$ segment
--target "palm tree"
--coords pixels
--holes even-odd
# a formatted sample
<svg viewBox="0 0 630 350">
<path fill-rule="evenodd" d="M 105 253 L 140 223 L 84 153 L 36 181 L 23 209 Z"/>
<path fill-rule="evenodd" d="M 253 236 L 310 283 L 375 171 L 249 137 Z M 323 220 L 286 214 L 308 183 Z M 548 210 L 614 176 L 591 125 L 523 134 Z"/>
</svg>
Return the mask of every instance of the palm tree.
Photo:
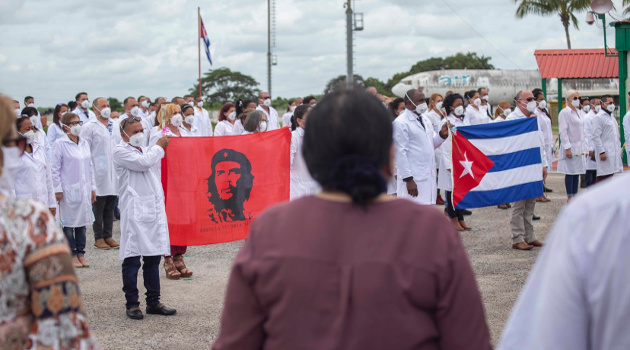
<svg viewBox="0 0 630 350">
<path fill-rule="evenodd" d="M 516 4 L 519 3 L 516 13 L 516 17 L 521 19 L 530 14 L 542 16 L 551 16 L 555 14 L 559 15 L 560 19 L 565 30 L 566 39 L 568 48 L 571 49 L 571 45 L 569 33 L 569 27 L 572 23 L 575 29 L 579 29 L 578 24 L 578 19 L 575 17 L 574 12 L 579 12 L 589 8 L 593 0 L 514 0 Z M 630 3 L 630 0 L 624 0 L 624 3 Z"/>
<path fill-rule="evenodd" d="M 630 13 L 630 7 L 627 5 L 630 5 L 630 0 L 623 0 L 622 6 L 624 7 L 624 10 L 623 14 L 626 15 Z"/>
</svg>

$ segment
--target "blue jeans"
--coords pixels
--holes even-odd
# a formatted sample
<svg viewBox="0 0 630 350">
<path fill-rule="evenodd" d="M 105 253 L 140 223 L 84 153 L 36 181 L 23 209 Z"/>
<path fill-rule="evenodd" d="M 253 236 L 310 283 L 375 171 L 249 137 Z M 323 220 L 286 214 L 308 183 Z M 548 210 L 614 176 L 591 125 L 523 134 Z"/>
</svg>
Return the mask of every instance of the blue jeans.
<svg viewBox="0 0 630 350">
<path fill-rule="evenodd" d="M 595 170 L 587 170 L 585 176 L 586 187 L 590 187 L 591 185 L 595 184 L 597 176 L 597 171 Z"/>
<path fill-rule="evenodd" d="M 160 292 L 159 265 L 161 260 L 161 256 L 143 256 L 143 273 L 144 285 L 146 289 L 146 306 L 156 306 L 160 304 Z M 137 287 L 137 281 L 138 273 L 141 263 L 139 255 L 135 257 L 124 258 L 122 266 L 123 290 L 126 300 L 126 308 L 130 309 L 135 307 L 139 307 L 139 293 Z"/>
<path fill-rule="evenodd" d="M 579 183 L 579 179 L 580 175 L 565 175 L 565 185 L 568 198 L 572 198 L 573 197 L 578 193 Z"/>
<path fill-rule="evenodd" d="M 86 226 L 74 228 L 70 227 L 64 227 L 63 231 L 66 237 L 73 256 L 84 256 L 85 252 L 86 240 Z"/>
</svg>

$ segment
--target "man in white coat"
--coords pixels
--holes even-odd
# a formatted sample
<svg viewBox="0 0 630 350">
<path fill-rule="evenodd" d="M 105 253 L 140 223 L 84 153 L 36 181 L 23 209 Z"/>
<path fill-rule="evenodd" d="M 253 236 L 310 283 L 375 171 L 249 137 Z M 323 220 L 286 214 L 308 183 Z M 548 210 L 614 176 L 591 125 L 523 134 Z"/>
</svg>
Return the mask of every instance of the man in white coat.
<svg viewBox="0 0 630 350">
<path fill-rule="evenodd" d="M 100 97 L 93 101 L 93 107 L 96 117 L 83 126 L 81 136 L 89 144 L 96 187 L 96 200 L 92 205 L 94 218 L 93 228 L 96 248 L 106 250 L 120 246 L 112 237 L 114 214 L 117 191 L 117 179 L 114 169 L 112 155 L 114 144 L 114 122 L 110 119 L 111 111 L 108 101 L 104 98 Z"/>
<path fill-rule="evenodd" d="M 174 315 L 176 311 L 160 303 L 160 292 L 159 269 L 161 257 L 170 254 L 169 236 L 163 191 L 157 166 L 165 154 L 164 150 L 169 142 L 168 136 L 161 137 L 152 148 L 144 147 L 144 133 L 140 118 L 132 117 L 121 120 L 120 129 L 122 141 L 114 147 L 113 154 L 114 165 L 118 177 L 119 203 L 121 214 L 121 244 L 119 253 L 122 263 L 123 289 L 126 300 L 126 315 L 132 319 L 141 319 L 145 317 L 139 307 L 137 283 L 137 276 L 141 264 L 140 260 L 141 256 L 144 262 L 143 271 L 144 285 L 146 289 L 146 313 L 151 314 Z"/>
<path fill-rule="evenodd" d="M 408 91 L 405 96 L 405 110 L 393 121 L 394 131 L 394 141 L 396 149 L 397 177 L 397 197 L 402 198 L 407 198 L 424 205 L 434 205 L 436 201 L 437 190 L 435 156 L 435 149 L 439 147 L 448 136 L 448 125 L 444 124 L 441 130 L 436 134 L 430 121 L 421 115 L 427 110 L 424 92 L 413 89 Z"/>
<path fill-rule="evenodd" d="M 523 250 L 530 250 L 534 247 L 542 247 L 544 243 L 537 239 L 534 233 L 534 227 L 532 222 L 536 203 L 536 198 L 532 198 L 515 202 L 513 206 L 511 218 L 512 244 L 512 249 Z M 541 180 L 546 177 L 548 164 L 546 154 L 544 147 L 544 137 L 541 126 L 541 122 L 537 117 L 535 113 L 537 106 L 536 100 L 531 91 L 524 90 L 518 92 L 515 101 L 516 109 L 506 119 L 507 121 L 530 117 L 537 118 L 538 128 L 539 146 L 542 164 L 542 175 Z"/>
<path fill-rule="evenodd" d="M 194 121 L 193 125 L 200 131 L 200 136 L 209 137 L 213 136 L 213 130 L 211 120 L 210 120 L 208 111 L 203 108 L 203 101 L 201 97 L 197 96 L 196 98 L 191 95 L 185 95 L 184 98 L 186 102 L 193 107 L 194 113 Z"/>
<path fill-rule="evenodd" d="M 612 177 L 615 173 L 621 173 L 623 169 L 619 130 L 619 126 L 613 113 L 616 108 L 612 96 L 606 95 L 601 98 L 602 104 L 602 109 L 592 120 L 592 133 L 590 136 L 595 148 L 595 157 L 597 164 L 597 183 Z"/>
<path fill-rule="evenodd" d="M 90 103 L 89 105 L 88 94 L 85 92 L 79 92 L 75 97 L 75 99 L 77 106 L 72 112 L 78 115 L 82 123 L 85 124 L 91 119 L 95 118 L 95 114 L 89 110 Z"/>
<path fill-rule="evenodd" d="M 261 92 L 258 97 L 259 106 L 255 109 L 262 111 L 267 117 L 268 122 L 268 126 L 267 131 L 275 130 L 280 128 L 279 121 L 279 117 L 277 112 L 271 105 L 271 98 L 268 92 Z"/>
</svg>

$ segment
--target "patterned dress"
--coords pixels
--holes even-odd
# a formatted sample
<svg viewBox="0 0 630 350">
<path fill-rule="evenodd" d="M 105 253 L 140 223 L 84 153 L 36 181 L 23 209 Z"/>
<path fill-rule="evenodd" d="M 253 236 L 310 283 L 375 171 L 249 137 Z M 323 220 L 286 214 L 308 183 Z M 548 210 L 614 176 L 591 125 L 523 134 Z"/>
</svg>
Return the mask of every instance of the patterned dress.
<svg viewBox="0 0 630 350">
<path fill-rule="evenodd" d="M 77 280 L 71 261 L 70 251 L 63 235 L 49 211 L 44 205 L 32 200 L 12 198 L 0 198 L 0 349 L 35 349 L 46 348 L 63 350 L 68 349 L 101 349 L 89 330 Z"/>
</svg>

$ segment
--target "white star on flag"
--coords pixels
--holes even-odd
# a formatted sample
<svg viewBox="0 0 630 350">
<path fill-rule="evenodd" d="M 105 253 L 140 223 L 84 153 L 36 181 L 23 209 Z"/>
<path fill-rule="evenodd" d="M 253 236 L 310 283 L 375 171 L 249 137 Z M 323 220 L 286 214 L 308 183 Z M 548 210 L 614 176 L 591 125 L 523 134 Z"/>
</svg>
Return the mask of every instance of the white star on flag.
<svg viewBox="0 0 630 350">
<path fill-rule="evenodd" d="M 468 161 L 466 153 L 464 154 L 465 160 L 466 161 L 460 161 L 460 163 L 464 168 L 464 170 L 460 176 L 460 178 L 468 174 L 474 179 L 474 175 L 472 171 L 472 167 L 473 163 L 472 161 Z"/>
</svg>

